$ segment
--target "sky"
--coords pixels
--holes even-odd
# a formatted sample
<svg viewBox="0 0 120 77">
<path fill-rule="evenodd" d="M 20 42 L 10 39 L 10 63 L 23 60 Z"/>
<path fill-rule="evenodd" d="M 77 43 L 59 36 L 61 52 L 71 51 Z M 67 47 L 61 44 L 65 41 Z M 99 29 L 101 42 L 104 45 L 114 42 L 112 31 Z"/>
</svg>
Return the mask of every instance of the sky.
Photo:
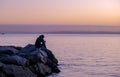
<svg viewBox="0 0 120 77">
<path fill-rule="evenodd" d="M 93 25 L 116 26 L 120 26 L 120 0 L 0 0 L 0 24 L 19 24 L 32 24 L 32 25 L 36 24 L 58 25 Z"/>
</svg>

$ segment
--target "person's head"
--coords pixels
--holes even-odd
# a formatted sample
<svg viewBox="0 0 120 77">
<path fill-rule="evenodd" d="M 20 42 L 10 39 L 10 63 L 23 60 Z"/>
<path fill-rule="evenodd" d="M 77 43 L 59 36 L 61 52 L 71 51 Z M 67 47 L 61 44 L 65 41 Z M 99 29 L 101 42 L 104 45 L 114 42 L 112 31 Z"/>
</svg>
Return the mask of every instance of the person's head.
<svg viewBox="0 0 120 77">
<path fill-rule="evenodd" d="M 40 35 L 39 38 L 44 38 L 44 35 Z"/>
</svg>

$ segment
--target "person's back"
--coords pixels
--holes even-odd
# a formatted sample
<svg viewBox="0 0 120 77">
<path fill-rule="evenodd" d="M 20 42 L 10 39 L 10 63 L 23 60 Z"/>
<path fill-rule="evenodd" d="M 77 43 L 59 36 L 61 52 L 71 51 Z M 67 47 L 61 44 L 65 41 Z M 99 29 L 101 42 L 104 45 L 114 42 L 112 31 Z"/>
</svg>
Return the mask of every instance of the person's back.
<svg viewBox="0 0 120 77">
<path fill-rule="evenodd" d="M 35 47 L 37 48 L 40 48 L 39 38 L 38 37 L 35 43 Z"/>
<path fill-rule="evenodd" d="M 44 35 L 40 35 L 37 39 L 35 43 L 35 47 L 37 48 L 41 48 L 42 47 L 46 48 L 45 42 L 44 39 Z"/>
</svg>

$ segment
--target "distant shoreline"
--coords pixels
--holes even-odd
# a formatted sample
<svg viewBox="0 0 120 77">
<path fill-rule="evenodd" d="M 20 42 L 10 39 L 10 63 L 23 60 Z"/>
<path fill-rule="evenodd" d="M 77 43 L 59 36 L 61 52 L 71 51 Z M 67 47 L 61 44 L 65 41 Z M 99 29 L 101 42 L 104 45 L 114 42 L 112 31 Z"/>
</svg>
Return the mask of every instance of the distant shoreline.
<svg viewBox="0 0 120 77">
<path fill-rule="evenodd" d="M 4 35 L 5 34 L 120 34 L 120 26 L 86 26 L 88 25 L 84 26 L 80 25 L 81 26 L 68 25 L 70 26 L 58 25 L 47 25 L 49 26 L 45 25 L 47 26 L 41 25 L 0 25 L 0 33 Z"/>
</svg>

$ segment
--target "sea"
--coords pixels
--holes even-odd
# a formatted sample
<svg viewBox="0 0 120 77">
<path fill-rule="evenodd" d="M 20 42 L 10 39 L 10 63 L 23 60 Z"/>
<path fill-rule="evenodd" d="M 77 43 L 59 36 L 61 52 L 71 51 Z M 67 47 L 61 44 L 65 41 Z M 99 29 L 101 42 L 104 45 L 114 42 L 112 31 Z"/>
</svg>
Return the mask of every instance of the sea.
<svg viewBox="0 0 120 77">
<path fill-rule="evenodd" d="M 54 74 L 51 75 L 47 77 L 120 77 L 120 35 L 118 34 L 45 34 L 44 33 L 45 37 L 47 48 L 51 50 L 59 61 L 59 67 L 61 71 L 59 74 L 52 73 Z M 0 37 L 0 46 L 6 46 L 11 45 L 24 47 L 25 46 L 28 44 L 34 44 L 36 39 L 40 34 L 1 34 Z"/>
</svg>

